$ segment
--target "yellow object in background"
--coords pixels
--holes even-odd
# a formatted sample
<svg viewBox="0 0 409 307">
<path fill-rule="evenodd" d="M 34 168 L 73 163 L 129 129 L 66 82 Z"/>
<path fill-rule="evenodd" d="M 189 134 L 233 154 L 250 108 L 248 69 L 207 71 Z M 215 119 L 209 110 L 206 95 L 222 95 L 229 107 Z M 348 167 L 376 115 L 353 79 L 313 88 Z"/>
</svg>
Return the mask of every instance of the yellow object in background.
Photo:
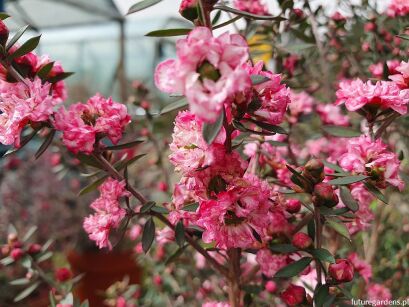
<svg viewBox="0 0 409 307">
<path fill-rule="evenodd" d="M 267 35 L 260 34 L 256 34 L 247 40 L 250 48 L 250 52 L 253 59 L 256 64 L 259 61 L 263 61 L 266 65 L 269 63 L 272 58 L 272 53 L 273 49 L 271 45 L 267 43 L 269 40 Z"/>
</svg>

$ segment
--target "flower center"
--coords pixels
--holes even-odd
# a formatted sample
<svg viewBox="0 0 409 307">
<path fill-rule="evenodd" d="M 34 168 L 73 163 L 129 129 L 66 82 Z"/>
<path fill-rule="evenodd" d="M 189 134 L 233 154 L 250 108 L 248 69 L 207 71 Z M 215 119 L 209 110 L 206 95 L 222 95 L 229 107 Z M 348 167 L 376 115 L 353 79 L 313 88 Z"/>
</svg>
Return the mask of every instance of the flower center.
<svg viewBox="0 0 409 307">
<path fill-rule="evenodd" d="M 202 82 L 205 78 L 216 82 L 221 76 L 221 75 L 218 69 L 212 65 L 209 61 L 205 60 L 198 68 L 197 71 L 200 75 L 200 79 Z"/>
</svg>

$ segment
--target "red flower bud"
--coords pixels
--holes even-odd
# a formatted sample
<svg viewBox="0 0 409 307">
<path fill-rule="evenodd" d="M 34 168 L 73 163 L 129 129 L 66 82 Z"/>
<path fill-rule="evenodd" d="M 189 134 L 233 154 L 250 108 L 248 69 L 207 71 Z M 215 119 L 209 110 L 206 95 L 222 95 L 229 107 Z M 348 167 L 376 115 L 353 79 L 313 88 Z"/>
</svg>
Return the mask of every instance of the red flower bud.
<svg viewBox="0 0 409 307">
<path fill-rule="evenodd" d="M 295 306 L 299 305 L 305 300 L 306 292 L 304 288 L 303 287 L 290 284 L 288 288 L 283 292 L 281 294 L 281 298 L 287 305 L 291 306 Z"/>
<path fill-rule="evenodd" d="M 24 256 L 24 251 L 20 248 L 13 248 L 13 249 L 10 254 L 11 258 L 15 261 L 17 261 L 22 258 L 23 254 Z"/>
<path fill-rule="evenodd" d="M 185 18 L 191 21 L 192 21 L 196 20 L 199 16 L 198 15 L 198 0 L 182 0 L 179 10 L 179 13 Z"/>
<path fill-rule="evenodd" d="M 320 182 L 322 182 L 325 177 L 324 170 L 324 165 L 321 160 L 317 159 L 310 159 L 306 164 L 304 168 L 302 175 L 308 179 L 313 183 L 316 184 Z"/>
<path fill-rule="evenodd" d="M 266 291 L 268 291 L 270 293 L 274 293 L 276 291 L 277 287 L 277 286 L 275 282 L 270 280 L 266 282 L 265 287 Z"/>
<path fill-rule="evenodd" d="M 349 260 L 345 259 L 337 259 L 335 264 L 330 264 L 328 271 L 330 276 L 337 282 L 341 283 L 344 282 L 348 282 L 352 280 L 354 276 L 354 270 L 353 266 Z"/>
<path fill-rule="evenodd" d="M 301 202 L 299 200 L 295 199 L 288 199 L 286 203 L 286 211 L 290 213 L 296 213 L 300 211 L 301 207 Z"/>
<path fill-rule="evenodd" d="M 369 22 L 365 24 L 364 27 L 365 32 L 370 32 L 375 31 L 377 27 L 375 23 L 373 22 Z"/>
<path fill-rule="evenodd" d="M 11 244 L 17 241 L 18 237 L 16 233 L 11 233 L 9 234 L 8 235 L 8 244 Z"/>
<path fill-rule="evenodd" d="M 64 282 L 72 278 L 72 273 L 68 268 L 62 267 L 64 268 L 59 268 L 55 273 L 55 278 L 60 282 Z"/>
<path fill-rule="evenodd" d="M 318 183 L 314 188 L 312 200 L 315 206 L 322 206 L 333 207 L 338 204 L 339 200 L 339 199 L 331 185 L 330 185 L 326 183 Z"/>
<path fill-rule="evenodd" d="M 30 246 L 28 248 L 27 253 L 31 255 L 39 253 L 41 250 L 41 245 L 37 244 L 30 244 Z"/>
<path fill-rule="evenodd" d="M 299 232 L 294 235 L 292 240 L 292 244 L 296 247 L 300 249 L 306 249 L 312 246 L 313 242 L 311 238 L 306 234 L 302 232 Z"/>
<path fill-rule="evenodd" d="M 5 45 L 8 39 L 9 35 L 9 30 L 6 25 L 5 25 L 3 21 L 0 20 L 0 43 L 3 47 Z"/>
</svg>

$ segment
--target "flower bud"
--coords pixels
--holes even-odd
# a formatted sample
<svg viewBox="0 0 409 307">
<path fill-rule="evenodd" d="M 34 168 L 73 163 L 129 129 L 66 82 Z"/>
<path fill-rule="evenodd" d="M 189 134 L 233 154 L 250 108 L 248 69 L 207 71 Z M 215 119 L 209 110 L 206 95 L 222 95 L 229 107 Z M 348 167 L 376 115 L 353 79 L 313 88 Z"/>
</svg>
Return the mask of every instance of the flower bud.
<svg viewBox="0 0 409 307">
<path fill-rule="evenodd" d="M 28 248 L 27 253 L 31 255 L 39 253 L 41 250 L 41 245 L 37 244 L 30 244 L 30 246 Z"/>
<path fill-rule="evenodd" d="M 322 182 L 325 177 L 324 170 L 324 165 L 321 160 L 317 159 L 312 159 L 307 162 L 307 163 L 302 174 L 305 178 L 309 179 L 312 183 L 316 184 L 320 182 Z"/>
<path fill-rule="evenodd" d="M 8 39 L 9 35 L 9 30 L 6 25 L 5 25 L 3 21 L 0 20 L 0 43 L 3 47 L 5 45 Z"/>
<path fill-rule="evenodd" d="M 281 294 L 281 299 L 289 306 L 297 306 L 301 304 L 305 299 L 306 293 L 305 289 L 303 287 L 290 284 L 288 288 L 283 292 Z"/>
<path fill-rule="evenodd" d="M 270 280 L 266 282 L 265 287 L 266 291 L 270 293 L 274 293 L 276 291 L 277 287 L 276 283 L 275 282 Z"/>
<path fill-rule="evenodd" d="M 13 248 L 10 254 L 11 258 L 15 261 L 17 261 L 22 258 L 23 254 L 24 256 L 24 251 L 20 248 Z"/>
<path fill-rule="evenodd" d="M 333 207 L 338 204 L 339 200 L 339 199 L 331 185 L 330 185 L 326 183 L 318 183 L 314 188 L 312 199 L 314 205 L 319 207 L 320 206 Z"/>
<path fill-rule="evenodd" d="M 299 232 L 294 235 L 292 240 L 292 244 L 296 247 L 300 249 L 306 249 L 312 246 L 313 242 L 311 238 L 306 234 L 302 232 Z"/>
<path fill-rule="evenodd" d="M 9 233 L 8 236 L 8 244 L 10 244 L 11 246 L 11 244 L 16 242 L 18 238 L 18 237 L 16 233 Z"/>
<path fill-rule="evenodd" d="M 337 259 L 335 264 L 330 264 L 330 265 L 328 269 L 329 274 L 335 281 L 339 283 L 348 282 L 352 280 L 354 276 L 354 270 L 353 266 L 349 260 L 345 259 Z"/>
<path fill-rule="evenodd" d="M 55 277 L 57 281 L 62 282 L 64 282 L 72 278 L 72 273 L 68 268 L 62 267 L 64 268 L 59 268 L 55 273 Z"/>
<path fill-rule="evenodd" d="M 299 212 L 301 208 L 301 202 L 299 200 L 295 199 L 288 199 L 286 203 L 286 211 L 293 214 Z"/>
<path fill-rule="evenodd" d="M 199 16 L 198 15 L 198 0 L 182 0 L 179 10 L 179 13 L 185 18 L 191 21 L 192 21 L 196 20 Z"/>
</svg>

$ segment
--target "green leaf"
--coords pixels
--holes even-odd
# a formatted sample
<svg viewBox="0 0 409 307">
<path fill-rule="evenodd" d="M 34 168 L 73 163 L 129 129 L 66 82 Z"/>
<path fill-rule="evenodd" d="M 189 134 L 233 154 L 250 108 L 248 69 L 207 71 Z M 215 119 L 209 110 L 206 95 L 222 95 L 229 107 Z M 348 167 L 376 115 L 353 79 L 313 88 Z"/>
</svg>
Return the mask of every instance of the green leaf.
<svg viewBox="0 0 409 307">
<path fill-rule="evenodd" d="M 288 143 L 277 141 L 268 141 L 266 142 L 273 146 L 278 147 L 283 147 L 288 146 Z"/>
<path fill-rule="evenodd" d="M 146 213 L 150 211 L 152 207 L 156 205 L 156 202 L 152 201 L 149 201 L 141 207 L 140 212 L 141 213 Z"/>
<path fill-rule="evenodd" d="M 282 21 L 287 19 L 280 16 L 265 16 L 257 15 L 242 11 L 223 5 L 218 5 L 214 7 L 215 11 L 217 9 L 228 12 L 233 13 L 237 15 L 242 16 L 249 19 L 262 20 L 269 20 Z"/>
<path fill-rule="evenodd" d="M 120 150 L 124 149 L 131 148 L 144 142 L 146 141 L 144 140 L 138 140 L 131 142 L 117 145 L 111 146 L 107 146 L 109 147 L 104 148 L 104 150 Z"/>
<path fill-rule="evenodd" d="M 288 132 L 286 130 L 279 126 L 274 125 L 259 121 L 255 120 L 249 119 L 251 122 L 255 124 L 261 128 L 266 130 L 270 132 L 281 134 L 286 134 L 287 136 Z"/>
<path fill-rule="evenodd" d="M 45 65 L 37 72 L 37 76 L 41 78 L 42 80 L 46 80 L 47 77 L 51 71 L 53 67 L 55 62 L 50 62 Z"/>
<path fill-rule="evenodd" d="M 40 263 L 49 259 L 53 256 L 53 253 L 51 251 L 47 251 L 49 252 L 46 252 L 35 260 L 37 261 L 35 262 Z"/>
<path fill-rule="evenodd" d="M 346 174 L 346 173 L 341 167 L 336 164 L 331 163 L 327 161 L 324 159 L 321 160 L 325 166 L 337 172 L 342 174 Z"/>
<path fill-rule="evenodd" d="M 19 151 L 32 140 L 39 131 L 40 130 L 33 130 L 30 134 L 23 137 L 20 143 L 20 147 L 18 148 L 13 148 L 9 150 L 4 154 L 2 158 L 4 158 L 15 153 Z"/>
<path fill-rule="evenodd" d="M 175 229 L 175 239 L 179 247 L 184 247 L 183 246 L 185 242 L 185 231 L 183 223 L 183 221 L 181 220 L 176 224 Z"/>
<path fill-rule="evenodd" d="M 82 189 L 81 190 L 78 195 L 81 196 L 91 192 L 98 188 L 108 177 L 107 175 L 106 175 L 95 181 Z"/>
<path fill-rule="evenodd" d="M 58 75 L 52 77 L 47 80 L 50 83 L 56 83 L 65 79 L 69 77 L 75 73 L 73 72 L 64 72 L 57 74 Z"/>
<path fill-rule="evenodd" d="M 4 20 L 10 17 L 7 13 L 3 12 L 0 12 L 0 20 Z"/>
<path fill-rule="evenodd" d="M 400 35 L 395 35 L 398 37 L 405 40 L 409 40 L 409 35 L 405 34 L 398 34 Z"/>
<path fill-rule="evenodd" d="M 31 280 L 29 280 L 25 278 L 21 278 L 19 279 L 13 280 L 8 283 L 11 285 L 25 285 L 31 282 L 29 281 Z"/>
<path fill-rule="evenodd" d="M 150 218 L 149 218 L 145 224 L 143 229 L 142 240 L 142 246 L 145 253 L 147 253 L 149 250 L 154 240 L 155 236 L 155 224 L 152 217 Z"/>
<path fill-rule="evenodd" d="M 143 0 L 145 1 L 141 1 L 131 6 L 127 13 L 127 15 L 143 10 L 157 4 L 163 0 Z"/>
<path fill-rule="evenodd" d="M 25 234 L 22 240 L 24 242 L 28 241 L 33 234 L 37 231 L 38 227 L 36 226 L 31 226 L 27 232 Z"/>
<path fill-rule="evenodd" d="M 224 113 L 221 113 L 218 117 L 214 123 L 204 123 L 203 125 L 202 134 L 205 141 L 210 145 L 211 145 L 216 138 L 220 131 L 223 125 L 224 117 Z"/>
<path fill-rule="evenodd" d="M 296 247 L 290 244 L 271 244 L 269 247 L 270 250 L 274 252 L 287 254 L 288 253 L 292 253 L 298 250 Z"/>
<path fill-rule="evenodd" d="M 169 212 L 165 207 L 159 206 L 153 206 L 151 209 L 151 211 L 162 214 L 168 214 Z"/>
<path fill-rule="evenodd" d="M 29 25 L 26 25 L 18 30 L 8 43 L 7 42 L 6 49 L 7 51 L 16 43 L 25 32 L 28 29 Z"/>
<path fill-rule="evenodd" d="M 219 20 L 221 16 L 222 12 L 223 11 L 218 10 L 213 19 L 212 20 L 212 25 L 215 25 Z"/>
<path fill-rule="evenodd" d="M 80 153 L 76 155 L 76 157 L 77 159 L 84 164 L 100 169 L 104 169 L 103 168 L 99 161 L 94 157 L 90 155 L 82 154 L 84 153 Z"/>
<path fill-rule="evenodd" d="M 347 176 L 338 178 L 328 181 L 328 184 L 335 185 L 346 185 L 354 183 L 359 182 L 368 178 L 370 177 L 363 175 L 357 175 L 355 176 Z"/>
<path fill-rule="evenodd" d="M 333 219 L 329 219 L 327 218 L 326 222 L 327 226 L 331 228 L 344 237 L 350 241 L 351 241 L 350 235 L 348 230 L 346 226 L 343 223 Z"/>
<path fill-rule="evenodd" d="M 270 78 L 260 75 L 251 75 L 251 80 L 253 85 L 258 85 L 266 82 L 271 80 Z"/>
<path fill-rule="evenodd" d="M 35 159 L 38 159 L 47 149 L 51 144 L 54 138 L 56 131 L 55 129 L 51 129 L 51 130 L 38 150 L 35 154 Z"/>
<path fill-rule="evenodd" d="M 186 98 L 181 98 L 167 105 L 162 109 L 160 114 L 162 115 L 185 107 L 188 106 L 188 100 L 187 102 Z"/>
<path fill-rule="evenodd" d="M 177 249 L 177 250 L 166 259 L 165 264 L 166 266 L 171 263 L 175 261 L 184 251 L 188 245 L 186 245 L 182 247 Z"/>
<path fill-rule="evenodd" d="M 324 304 L 328 299 L 330 295 L 329 294 L 329 286 L 327 285 L 320 285 L 322 286 L 317 286 L 314 296 L 314 300 L 315 304 L 316 307 L 323 307 Z"/>
<path fill-rule="evenodd" d="M 22 300 L 27 297 L 33 292 L 35 291 L 40 284 L 42 282 L 38 281 L 36 282 L 21 292 L 14 298 L 14 302 L 17 302 Z"/>
<path fill-rule="evenodd" d="M 13 53 L 8 56 L 10 60 L 11 59 L 14 59 L 22 56 L 32 51 L 38 46 L 41 36 L 40 34 L 39 36 L 33 37 L 29 39 L 20 47 Z"/>
<path fill-rule="evenodd" d="M 194 202 L 196 203 L 189 204 L 183 207 L 182 210 L 185 211 L 192 212 L 196 212 L 199 206 L 199 203 L 198 202 Z"/>
<path fill-rule="evenodd" d="M 341 186 L 340 189 L 340 195 L 341 199 L 346 206 L 353 212 L 354 212 L 358 211 L 359 207 L 358 203 L 353 197 L 349 188 L 345 186 Z"/>
<path fill-rule="evenodd" d="M 174 29 L 168 29 L 152 31 L 146 34 L 145 35 L 145 36 L 152 37 L 167 37 L 180 36 L 189 34 L 190 31 L 192 31 L 192 29 L 180 28 Z"/>
<path fill-rule="evenodd" d="M 14 259 L 8 256 L 9 257 L 6 257 L 0 260 L 0 264 L 4 266 L 6 266 L 13 263 L 14 261 Z"/>
<path fill-rule="evenodd" d="M 368 182 L 365 182 L 364 184 L 368 191 L 374 196 L 381 201 L 386 204 L 388 204 L 386 197 L 383 194 L 377 187 L 372 184 Z"/>
<path fill-rule="evenodd" d="M 56 301 L 54 295 L 52 291 L 50 291 L 49 294 L 50 307 L 56 307 Z"/>
<path fill-rule="evenodd" d="M 335 263 L 335 260 L 332 254 L 327 250 L 323 248 L 318 248 L 320 249 L 314 249 L 308 252 L 313 256 L 313 257 L 323 262 Z"/>
<path fill-rule="evenodd" d="M 310 257 L 304 257 L 299 260 L 292 263 L 282 268 L 276 273 L 274 277 L 277 278 L 289 278 L 297 275 L 303 271 L 311 262 L 314 259 Z"/>
<path fill-rule="evenodd" d="M 345 137 L 349 138 L 353 137 L 357 137 L 361 135 L 361 132 L 352 129 L 352 128 L 337 126 L 323 126 L 322 128 L 324 132 L 325 132 L 333 136 L 340 137 Z"/>
<path fill-rule="evenodd" d="M 124 163 L 119 164 L 116 168 L 118 171 L 124 169 L 124 168 L 129 166 L 136 162 L 137 161 L 147 155 L 145 154 L 142 154 L 135 156 L 132 158 L 128 160 Z"/>
<path fill-rule="evenodd" d="M 218 29 L 235 22 L 241 19 L 243 17 L 241 16 L 237 16 L 227 21 L 213 27 L 213 30 Z"/>
</svg>

